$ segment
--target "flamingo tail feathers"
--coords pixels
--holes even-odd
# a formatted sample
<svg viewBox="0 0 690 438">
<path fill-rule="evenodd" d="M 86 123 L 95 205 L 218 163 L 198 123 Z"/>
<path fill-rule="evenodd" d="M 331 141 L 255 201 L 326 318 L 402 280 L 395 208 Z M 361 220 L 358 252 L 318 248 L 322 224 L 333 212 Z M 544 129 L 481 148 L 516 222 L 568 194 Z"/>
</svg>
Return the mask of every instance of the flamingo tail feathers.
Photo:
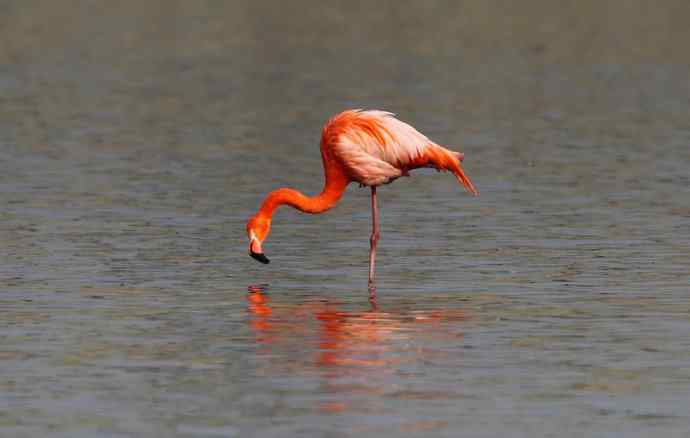
<svg viewBox="0 0 690 438">
<path fill-rule="evenodd" d="M 478 192 L 469 178 L 464 172 L 460 164 L 464 158 L 464 154 L 446 149 L 446 148 L 433 144 L 426 150 L 429 162 L 432 166 L 440 170 L 446 170 L 452 172 L 460 184 L 461 184 L 471 193 L 477 197 Z"/>
</svg>

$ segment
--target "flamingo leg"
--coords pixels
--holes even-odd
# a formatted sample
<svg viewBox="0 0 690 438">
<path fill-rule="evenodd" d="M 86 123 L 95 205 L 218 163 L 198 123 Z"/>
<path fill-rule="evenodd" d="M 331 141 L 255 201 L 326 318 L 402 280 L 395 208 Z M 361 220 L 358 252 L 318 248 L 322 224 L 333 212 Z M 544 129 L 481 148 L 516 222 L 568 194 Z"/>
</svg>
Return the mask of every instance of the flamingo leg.
<svg viewBox="0 0 690 438">
<path fill-rule="evenodd" d="M 379 233 L 378 212 L 376 192 L 376 187 L 372 185 L 371 190 L 372 221 L 372 233 L 370 239 L 369 273 L 368 288 L 369 286 L 370 299 L 375 299 L 376 295 L 376 290 L 374 282 L 375 272 L 375 264 L 377 244 L 379 239 Z"/>
</svg>

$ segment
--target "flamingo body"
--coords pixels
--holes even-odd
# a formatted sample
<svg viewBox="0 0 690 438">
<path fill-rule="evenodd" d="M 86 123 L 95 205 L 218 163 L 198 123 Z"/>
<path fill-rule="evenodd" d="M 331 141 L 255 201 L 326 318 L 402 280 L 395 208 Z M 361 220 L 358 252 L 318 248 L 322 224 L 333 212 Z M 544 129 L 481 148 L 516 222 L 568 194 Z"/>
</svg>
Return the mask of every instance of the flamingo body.
<svg viewBox="0 0 690 438">
<path fill-rule="evenodd" d="M 459 164 L 464 158 L 463 154 L 451 151 L 438 145 L 408 124 L 396 119 L 392 113 L 376 110 L 347 110 L 333 117 L 324 126 L 321 144 L 322 153 L 331 153 L 339 163 L 333 163 L 341 166 L 350 179 L 366 186 L 376 186 L 389 183 L 406 174 L 410 170 L 421 167 L 435 167 L 440 170 L 451 170 L 472 193 L 476 194 L 476 190 L 469 179 L 465 177 Z"/>
<path fill-rule="evenodd" d="M 376 110 L 368 111 L 358 111 L 350 110 L 337 115 L 326 124 L 322 137 L 322 147 L 332 148 L 335 156 L 339 158 L 348 175 L 354 180 L 365 186 L 376 186 L 388 183 L 404 174 L 406 169 L 417 157 L 421 156 L 432 143 L 429 139 L 409 125 L 396 119 L 391 113 Z"/>
<path fill-rule="evenodd" d="M 464 158 L 464 154 L 447 149 L 435 143 L 409 125 L 395 118 L 392 113 L 376 110 L 347 110 L 331 118 L 324 126 L 320 145 L 325 177 L 325 186 L 319 195 L 308 197 L 293 189 L 281 188 L 268 194 L 257 214 L 247 222 L 247 231 L 250 242 L 250 255 L 263 263 L 269 263 L 262 250 L 262 244 L 269 232 L 273 213 L 280 205 L 289 205 L 305 213 L 317 214 L 327 211 L 336 205 L 349 183 L 354 182 L 371 187 L 372 195 L 373 231 L 371 239 L 370 266 L 370 291 L 373 284 L 373 270 L 378 231 L 378 216 L 376 204 L 376 187 L 393 181 L 402 176 L 407 176 L 410 170 L 423 167 L 429 167 L 452 172 L 461 184 L 474 195 L 478 194 L 470 179 L 466 176 L 460 165 Z"/>
</svg>

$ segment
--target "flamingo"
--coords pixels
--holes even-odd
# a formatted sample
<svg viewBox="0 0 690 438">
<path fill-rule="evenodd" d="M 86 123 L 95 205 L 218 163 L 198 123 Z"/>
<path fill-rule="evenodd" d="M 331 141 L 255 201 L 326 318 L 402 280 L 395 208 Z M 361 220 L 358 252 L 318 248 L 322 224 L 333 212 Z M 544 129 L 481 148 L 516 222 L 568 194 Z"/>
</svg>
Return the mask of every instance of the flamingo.
<svg viewBox="0 0 690 438">
<path fill-rule="evenodd" d="M 408 124 L 397 119 L 393 113 L 379 110 L 355 110 L 343 111 L 329 119 L 322 131 L 320 147 L 325 177 L 324 189 L 317 196 L 309 197 L 296 190 L 288 188 L 280 188 L 269 193 L 264 200 L 258 212 L 250 218 L 246 226 L 249 242 L 249 253 L 251 257 L 267 265 L 269 261 L 262 249 L 262 245 L 269 233 L 274 212 L 282 205 L 288 205 L 304 213 L 319 214 L 327 211 L 335 206 L 350 183 L 355 182 L 371 188 L 372 232 L 370 238 L 369 269 L 368 285 L 371 297 L 375 297 L 375 265 L 377 246 L 379 239 L 379 226 L 377 200 L 377 187 L 392 182 L 401 176 L 409 176 L 409 171 L 416 168 L 429 167 L 442 171 L 450 171 L 469 192 L 476 196 L 478 192 L 459 164 L 464 160 L 464 154 L 447 149 L 435 143 Z"/>
</svg>

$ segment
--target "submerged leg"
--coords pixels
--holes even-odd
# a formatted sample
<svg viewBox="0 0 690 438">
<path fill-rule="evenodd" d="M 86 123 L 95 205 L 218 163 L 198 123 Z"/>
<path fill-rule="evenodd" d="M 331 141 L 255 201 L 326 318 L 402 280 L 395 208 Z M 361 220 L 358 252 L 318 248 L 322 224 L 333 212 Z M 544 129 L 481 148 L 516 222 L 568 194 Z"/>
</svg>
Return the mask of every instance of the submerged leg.
<svg viewBox="0 0 690 438">
<path fill-rule="evenodd" d="M 376 193 L 376 187 L 372 185 L 371 190 L 372 220 L 372 233 L 370 239 L 369 275 L 368 286 L 369 286 L 370 298 L 375 298 L 376 294 L 376 290 L 374 282 L 375 270 L 375 263 L 377 244 L 379 236 L 378 211 Z"/>
</svg>

